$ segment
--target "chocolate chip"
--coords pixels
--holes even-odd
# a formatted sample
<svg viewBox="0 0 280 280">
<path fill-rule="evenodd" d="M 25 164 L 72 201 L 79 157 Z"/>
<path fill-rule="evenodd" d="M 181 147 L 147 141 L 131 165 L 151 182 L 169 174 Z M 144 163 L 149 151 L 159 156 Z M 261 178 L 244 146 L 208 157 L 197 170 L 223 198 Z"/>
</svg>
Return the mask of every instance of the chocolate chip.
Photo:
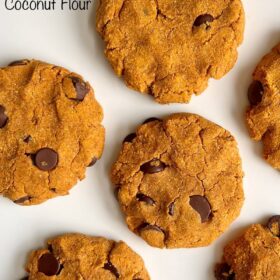
<svg viewBox="0 0 280 280">
<path fill-rule="evenodd" d="M 27 59 L 21 59 L 23 60 L 19 60 L 11 62 L 8 66 L 21 66 L 26 65 L 31 61 Z"/>
<path fill-rule="evenodd" d="M 29 276 L 26 276 L 20 279 L 21 280 L 28 280 L 29 278 Z"/>
<path fill-rule="evenodd" d="M 124 138 L 123 143 L 128 142 L 132 142 L 135 137 L 136 139 L 137 134 L 136 136 L 136 133 L 132 133 L 128 135 Z"/>
<path fill-rule="evenodd" d="M 212 15 L 208 14 L 204 14 L 199 16 L 198 16 L 194 22 L 194 26 L 198 27 L 199 26 L 203 24 L 206 24 L 213 21 L 214 19 L 214 17 Z"/>
<path fill-rule="evenodd" d="M 147 119 L 142 123 L 145 124 L 156 121 L 163 121 L 161 119 L 154 117 L 152 117 Z"/>
<path fill-rule="evenodd" d="M 105 270 L 109 270 L 112 274 L 114 274 L 117 279 L 118 277 L 119 279 L 120 275 L 116 267 L 109 261 L 104 265 L 103 269 L 104 268 Z"/>
<path fill-rule="evenodd" d="M 30 143 L 28 142 L 32 141 L 32 138 L 29 134 L 27 137 L 26 135 L 23 139 L 23 141 L 26 143 Z"/>
<path fill-rule="evenodd" d="M 82 101 L 83 101 L 85 97 L 89 92 L 90 90 L 87 84 L 81 79 L 77 77 L 71 77 L 72 82 L 74 87 L 76 91 L 76 96 L 75 100 Z"/>
<path fill-rule="evenodd" d="M 145 173 L 152 174 L 160 172 L 164 170 L 166 166 L 165 163 L 162 162 L 158 159 L 154 159 L 141 165 L 140 170 Z"/>
<path fill-rule="evenodd" d="M 232 270 L 230 266 L 226 263 L 221 263 L 223 264 L 217 264 L 215 268 L 215 276 L 217 280 L 235 280 L 235 274 Z"/>
<path fill-rule="evenodd" d="M 90 167 L 94 166 L 98 159 L 99 158 L 93 157 L 92 161 L 89 163 L 88 167 Z"/>
<path fill-rule="evenodd" d="M 168 210 L 168 214 L 172 216 L 174 215 L 175 209 L 175 202 L 173 202 L 169 205 Z"/>
<path fill-rule="evenodd" d="M 267 227 L 273 235 L 274 235 L 278 237 L 280 237 L 280 215 L 276 215 L 274 216 L 273 216 L 268 220 Z"/>
<path fill-rule="evenodd" d="M 48 171 L 52 170 L 57 166 L 58 162 L 58 154 L 53 150 L 49 148 L 43 148 L 36 153 L 35 158 L 35 164 L 40 170 L 44 171 Z"/>
<path fill-rule="evenodd" d="M 58 274 L 60 270 L 60 265 L 58 261 L 52 253 L 47 253 L 43 255 L 42 255 L 39 260 L 38 263 L 38 271 L 43 273 L 48 276 L 58 275 Z"/>
<path fill-rule="evenodd" d="M 30 196 L 27 196 L 20 198 L 14 201 L 14 203 L 18 204 L 22 204 L 27 201 L 31 199 L 31 197 Z"/>
<path fill-rule="evenodd" d="M 4 127 L 5 127 L 6 123 L 7 125 L 8 119 L 8 118 L 6 114 L 5 113 L 5 107 L 1 105 L 0 106 L 0 129 Z"/>
<path fill-rule="evenodd" d="M 255 81 L 257 80 L 253 81 L 249 87 L 248 92 L 248 99 L 251 105 L 254 106 L 258 105 L 262 100 L 263 95 L 264 91 L 264 89 L 262 83 L 259 81 Z"/>
<path fill-rule="evenodd" d="M 137 200 L 140 201 L 144 202 L 149 205 L 154 205 L 155 203 L 155 201 L 150 197 L 141 193 L 138 193 L 136 196 Z"/>
<path fill-rule="evenodd" d="M 159 232 L 163 232 L 163 230 L 159 227 L 156 225 L 152 225 L 148 223 L 144 223 L 142 224 L 138 227 L 138 231 L 147 230 L 154 230 Z"/>
<path fill-rule="evenodd" d="M 189 203 L 193 209 L 199 213 L 201 217 L 201 222 L 203 223 L 208 221 L 210 217 L 211 213 L 211 207 L 206 197 L 198 195 L 193 195 L 195 196 L 191 196 L 190 199 Z"/>
</svg>

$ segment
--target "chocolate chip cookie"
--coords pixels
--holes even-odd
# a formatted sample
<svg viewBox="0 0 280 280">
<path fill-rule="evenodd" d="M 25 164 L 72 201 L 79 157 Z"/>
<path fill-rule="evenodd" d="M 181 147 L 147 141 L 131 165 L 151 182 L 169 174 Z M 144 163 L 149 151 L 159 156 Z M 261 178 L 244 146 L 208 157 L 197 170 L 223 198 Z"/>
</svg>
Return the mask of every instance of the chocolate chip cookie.
<svg viewBox="0 0 280 280">
<path fill-rule="evenodd" d="M 97 29 L 106 43 L 105 54 L 117 75 L 122 76 L 128 86 L 140 92 L 152 95 L 158 103 L 170 103 L 174 102 L 181 103 L 189 102 L 192 95 L 201 93 L 207 86 L 209 78 L 221 79 L 234 65 L 237 58 L 237 47 L 242 43 L 244 26 L 244 11 L 240 0 L 187 0 L 183 1 L 165 0 L 101 0 L 97 15 Z"/>
<path fill-rule="evenodd" d="M 26 205 L 38 204 L 48 199 L 61 195 L 66 195 L 71 188 L 80 180 L 84 179 L 86 167 L 93 164 L 101 157 L 104 143 L 104 129 L 101 124 L 103 117 L 102 109 L 94 97 L 93 89 L 84 81 L 82 77 L 63 68 L 35 60 L 23 60 L 13 62 L 9 66 L 0 68 L 0 194 L 11 199 L 17 204 Z"/>
<path fill-rule="evenodd" d="M 142 258 L 137 254 L 122 241 L 118 242 L 99 237 L 92 237 L 80 234 L 66 234 L 47 241 L 47 249 L 40 249 L 32 252 L 26 267 L 26 271 L 30 274 L 25 279 L 32 280 L 50 279 L 71 280 L 77 279 L 92 280 L 110 280 L 114 279 L 133 280 L 146 280 L 150 279 L 143 262 Z"/>
<path fill-rule="evenodd" d="M 222 263 L 218 264 L 215 269 L 215 275 L 217 280 L 280 280 L 280 264 L 279 260 L 280 252 L 280 216 L 273 216 L 268 222 L 266 226 L 259 224 L 252 225 L 238 238 L 227 245 L 224 249 L 224 254 Z"/>
<path fill-rule="evenodd" d="M 253 81 L 250 86 L 248 92 L 248 97 L 250 104 L 246 113 L 246 120 L 250 135 L 253 140 L 259 141 L 263 141 L 263 155 L 267 162 L 275 168 L 280 170 L 280 93 L 280 43 L 275 47 L 274 47 L 270 53 L 263 57 L 261 61 L 256 68 L 253 74 Z"/>
<path fill-rule="evenodd" d="M 225 231 L 232 222 L 238 216 L 244 200 L 242 182 L 243 175 L 240 158 L 236 141 L 230 133 L 221 127 L 197 115 L 181 113 L 170 116 L 163 120 L 153 118 L 149 119 L 137 129 L 136 133 L 132 133 L 125 138 L 120 154 L 112 170 L 112 181 L 116 188 L 117 196 L 129 228 L 145 240 L 152 246 L 172 248 L 207 246 Z"/>
</svg>

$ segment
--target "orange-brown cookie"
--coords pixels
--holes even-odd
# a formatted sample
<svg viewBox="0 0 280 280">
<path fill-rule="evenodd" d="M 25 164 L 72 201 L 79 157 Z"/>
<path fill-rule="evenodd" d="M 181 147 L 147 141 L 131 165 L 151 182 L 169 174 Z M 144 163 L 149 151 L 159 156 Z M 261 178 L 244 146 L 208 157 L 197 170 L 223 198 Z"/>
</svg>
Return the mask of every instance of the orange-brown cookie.
<svg viewBox="0 0 280 280">
<path fill-rule="evenodd" d="M 116 279 L 127 280 L 148 280 L 150 279 L 142 258 L 137 254 L 122 241 L 117 242 L 100 237 L 93 237 L 80 234 L 67 234 L 49 240 L 47 249 L 40 249 L 32 252 L 26 265 L 26 269 L 29 274 L 25 279 L 32 280 L 48 280 L 46 279 L 59 280 L 112 280 Z"/>
<path fill-rule="evenodd" d="M 70 189 L 80 180 L 84 179 L 86 167 L 93 164 L 102 154 L 104 142 L 104 129 L 101 124 L 103 117 L 102 109 L 94 97 L 93 90 L 88 83 L 84 82 L 82 77 L 63 68 L 35 60 L 23 60 L 13 62 L 8 66 L 0 69 L 0 194 L 11 199 L 17 204 L 26 205 L 37 204 L 54 197 L 67 194 Z"/>
<path fill-rule="evenodd" d="M 280 231 L 280 216 L 273 216 L 268 222 L 266 226 L 259 224 L 252 225 L 238 238 L 227 245 L 224 249 L 224 253 L 223 262 L 215 266 L 215 275 L 217 280 L 279 280 L 280 278 Z"/>
<path fill-rule="evenodd" d="M 197 115 L 181 113 L 170 116 L 163 120 L 153 118 L 148 120 L 137 129 L 136 133 L 131 134 L 125 138 L 120 154 L 112 170 L 112 182 L 117 188 L 117 195 L 121 208 L 124 213 L 129 228 L 153 246 L 172 248 L 207 246 L 222 234 L 239 214 L 244 200 L 242 184 L 243 175 L 240 158 L 236 141 L 230 133 L 221 127 Z"/>
<path fill-rule="evenodd" d="M 275 168 L 280 170 L 280 43 L 275 47 L 274 47 L 270 53 L 263 57 L 261 61 L 256 68 L 253 75 L 253 81 L 248 90 L 248 97 L 250 104 L 246 113 L 246 121 L 251 138 L 254 140 L 263 142 L 263 155 L 267 162 Z"/>
<path fill-rule="evenodd" d="M 105 42 L 105 53 L 117 75 L 122 76 L 128 86 L 143 93 L 150 93 L 158 103 L 189 102 L 192 95 L 201 93 L 207 86 L 209 78 L 221 79 L 235 64 L 237 57 L 237 47 L 242 43 L 244 26 L 244 11 L 240 0 L 187 0 L 183 1 L 165 0 L 100 0 L 100 5 L 97 14 L 97 29 Z"/>
</svg>

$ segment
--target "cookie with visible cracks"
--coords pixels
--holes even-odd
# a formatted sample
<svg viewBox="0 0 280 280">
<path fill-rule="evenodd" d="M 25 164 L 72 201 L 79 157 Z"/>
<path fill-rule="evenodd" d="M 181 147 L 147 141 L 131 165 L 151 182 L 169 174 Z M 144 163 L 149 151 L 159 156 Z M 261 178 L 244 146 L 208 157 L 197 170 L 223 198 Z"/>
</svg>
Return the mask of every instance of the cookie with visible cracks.
<svg viewBox="0 0 280 280">
<path fill-rule="evenodd" d="M 263 57 L 253 73 L 253 80 L 248 89 L 248 99 L 250 104 L 247 109 L 246 114 L 246 122 L 251 138 L 256 141 L 262 141 L 263 145 L 263 158 L 273 167 L 280 170 L 280 43 L 272 49 L 272 51 Z"/>
<path fill-rule="evenodd" d="M 266 225 L 259 224 L 255 224 L 248 227 L 243 234 L 225 246 L 224 250 L 223 261 L 215 266 L 215 275 L 217 280 L 276 280 L 280 279 L 280 265 L 279 261 L 280 253 L 280 216 L 278 215 L 270 218 Z"/>
<path fill-rule="evenodd" d="M 104 144 L 104 129 L 101 123 L 103 116 L 102 108 L 95 99 L 93 90 L 89 84 L 79 75 L 60 67 L 39 61 L 25 59 L 13 62 L 8 66 L 0 69 L 0 147 L 1 154 L 0 161 L 0 193 L 20 205 L 27 205 L 38 204 L 57 196 L 69 194 L 67 193 L 77 182 L 85 177 L 85 171 L 87 167 L 101 157 Z"/>
<path fill-rule="evenodd" d="M 112 181 L 117 190 L 116 194 L 129 228 L 152 246 L 171 248 L 207 246 L 220 236 L 238 216 L 244 200 L 242 183 L 243 175 L 237 143 L 232 135 L 225 129 L 197 115 L 181 113 L 172 115 L 162 120 L 152 119 L 140 126 L 132 137 L 126 137 L 117 160 L 113 166 L 111 175 Z"/>
<path fill-rule="evenodd" d="M 199 95 L 207 86 L 209 78 L 220 79 L 233 67 L 237 59 L 237 48 L 243 40 L 244 22 L 244 11 L 240 0 L 187 0 L 183 1 L 163 0 L 101 0 L 97 13 L 97 29 L 105 43 L 105 54 L 117 75 L 122 76 L 128 86 L 142 93 L 149 94 L 159 103 L 184 103 L 189 102 L 193 94 Z"/>
<path fill-rule="evenodd" d="M 32 252 L 26 266 L 26 270 L 29 274 L 27 279 L 32 280 L 42 280 L 47 278 L 65 280 L 75 279 L 108 280 L 114 279 L 133 280 L 149 280 L 150 278 L 143 261 L 142 258 L 123 242 L 117 242 L 100 237 L 93 237 L 80 234 L 66 234 L 49 240 L 46 249 L 40 249 Z"/>
</svg>

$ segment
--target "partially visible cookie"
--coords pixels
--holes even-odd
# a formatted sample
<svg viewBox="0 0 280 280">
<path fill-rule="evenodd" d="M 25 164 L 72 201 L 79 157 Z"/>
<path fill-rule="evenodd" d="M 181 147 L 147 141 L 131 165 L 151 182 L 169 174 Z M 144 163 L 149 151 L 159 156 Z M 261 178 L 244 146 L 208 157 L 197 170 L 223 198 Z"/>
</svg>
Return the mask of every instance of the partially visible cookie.
<svg viewBox="0 0 280 280">
<path fill-rule="evenodd" d="M 67 234 L 48 240 L 46 249 L 40 249 L 32 252 L 26 266 L 26 271 L 29 273 L 28 280 L 42 280 L 47 279 L 58 280 L 111 280 L 115 279 L 132 280 L 146 280 L 150 279 L 142 258 L 123 242 L 117 242 L 100 237 L 92 237 L 80 234 Z"/>
<path fill-rule="evenodd" d="M 252 225 L 238 238 L 228 244 L 224 249 L 224 254 L 222 263 L 216 265 L 215 274 L 217 280 L 279 280 L 280 278 L 280 231 L 280 216 L 273 216 L 268 222 L 266 226 L 259 224 Z"/>
<path fill-rule="evenodd" d="M 112 182 L 116 187 L 117 195 L 121 208 L 125 215 L 128 227 L 152 246 L 172 248 L 207 246 L 220 236 L 238 216 L 244 200 L 242 184 L 243 175 L 240 158 L 236 141 L 230 133 L 223 128 L 197 115 L 181 113 L 172 115 L 163 120 L 153 118 L 149 119 L 137 129 L 136 133 L 132 133 L 125 138 L 120 154 L 112 170 Z"/>
<path fill-rule="evenodd" d="M 128 86 L 140 92 L 152 95 L 158 103 L 182 103 L 189 102 L 192 95 L 201 93 L 207 86 L 209 78 L 220 79 L 233 67 L 237 59 L 237 48 L 243 40 L 244 20 L 244 11 L 240 0 L 186 0 L 182 1 L 166 0 L 101 0 L 97 13 L 97 29 L 105 42 L 105 54 L 117 75 L 122 76 Z"/>
<path fill-rule="evenodd" d="M 270 53 L 264 56 L 256 68 L 253 75 L 253 81 L 248 90 L 248 97 L 250 104 L 246 113 L 246 121 L 251 138 L 254 140 L 263 142 L 263 155 L 267 162 L 275 168 L 280 170 L 280 43 L 275 47 L 274 47 Z"/>
<path fill-rule="evenodd" d="M 34 60 L 23 60 L 13 62 L 9 66 L 0 68 L 0 193 L 18 204 L 25 205 L 37 204 L 54 197 L 68 194 L 68 192 L 77 182 L 85 177 L 85 171 L 88 166 L 94 164 L 101 156 L 104 144 L 104 129 L 101 123 L 103 116 L 102 108 L 95 99 L 93 90 L 89 84 L 84 81 L 82 77 L 61 67 Z"/>
</svg>

